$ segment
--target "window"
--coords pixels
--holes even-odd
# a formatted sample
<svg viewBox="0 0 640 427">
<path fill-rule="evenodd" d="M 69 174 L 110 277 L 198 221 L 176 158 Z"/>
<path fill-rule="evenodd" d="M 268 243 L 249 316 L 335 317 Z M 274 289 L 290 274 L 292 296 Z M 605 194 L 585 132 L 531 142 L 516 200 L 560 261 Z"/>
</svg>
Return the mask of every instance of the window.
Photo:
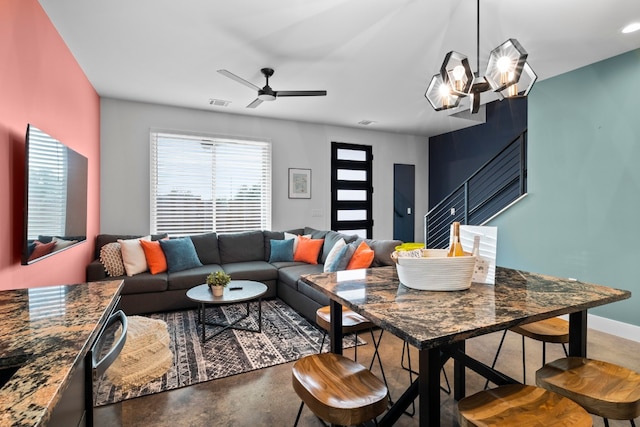
<svg viewBox="0 0 640 427">
<path fill-rule="evenodd" d="M 348 234 L 356 234 L 364 238 L 371 238 L 373 225 L 372 212 L 372 196 L 373 192 L 372 181 L 372 150 L 371 146 L 332 142 L 331 170 L 332 174 L 331 187 L 332 196 L 331 215 L 331 229 Z"/>
<path fill-rule="evenodd" d="M 230 138 L 151 132 L 151 233 L 167 233 L 171 236 L 180 236 L 210 232 L 227 233 L 271 228 L 271 146 L 270 142 Z"/>
</svg>

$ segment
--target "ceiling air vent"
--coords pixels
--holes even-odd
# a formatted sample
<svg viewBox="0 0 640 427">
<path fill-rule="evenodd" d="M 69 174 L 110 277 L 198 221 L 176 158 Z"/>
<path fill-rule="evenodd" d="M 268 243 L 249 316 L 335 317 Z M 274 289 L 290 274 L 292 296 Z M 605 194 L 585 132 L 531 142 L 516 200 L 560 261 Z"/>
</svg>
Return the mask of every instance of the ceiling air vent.
<svg viewBox="0 0 640 427">
<path fill-rule="evenodd" d="M 227 107 L 230 103 L 231 101 L 222 100 L 216 99 L 211 98 L 210 100 L 209 98 L 209 104 L 213 106 L 222 107 Z"/>
<path fill-rule="evenodd" d="M 376 121 L 368 120 L 362 120 L 357 123 L 360 125 L 366 126 L 376 123 Z"/>
</svg>

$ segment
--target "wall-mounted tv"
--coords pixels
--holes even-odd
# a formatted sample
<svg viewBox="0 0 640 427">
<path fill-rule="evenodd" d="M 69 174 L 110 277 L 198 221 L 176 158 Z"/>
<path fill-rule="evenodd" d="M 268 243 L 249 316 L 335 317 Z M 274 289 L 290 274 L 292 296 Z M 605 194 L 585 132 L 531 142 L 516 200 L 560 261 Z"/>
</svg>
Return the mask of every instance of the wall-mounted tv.
<svg viewBox="0 0 640 427">
<path fill-rule="evenodd" d="M 24 225 L 22 259 L 22 264 L 29 264 L 86 241 L 88 162 L 86 158 L 39 129 L 29 124 L 26 131 L 25 158 L 25 184 Z"/>
</svg>

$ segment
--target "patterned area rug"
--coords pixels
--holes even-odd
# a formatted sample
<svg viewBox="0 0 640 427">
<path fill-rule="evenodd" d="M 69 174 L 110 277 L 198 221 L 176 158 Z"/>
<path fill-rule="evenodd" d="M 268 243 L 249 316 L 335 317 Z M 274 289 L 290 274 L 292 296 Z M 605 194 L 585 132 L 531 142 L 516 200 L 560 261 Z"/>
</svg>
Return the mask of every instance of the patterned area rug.
<svg viewBox="0 0 640 427">
<path fill-rule="evenodd" d="M 106 374 L 96 381 L 94 400 L 95 406 L 101 406 L 137 397 L 182 387 L 293 361 L 305 355 L 316 353 L 322 340 L 323 332 L 281 301 L 276 299 L 262 301 L 262 333 L 234 330 L 227 330 L 201 344 L 201 328 L 197 321 L 197 310 L 191 310 L 154 314 L 147 317 L 166 321 L 170 337 L 170 349 L 174 356 L 173 366 L 165 375 L 139 387 L 125 388 L 111 383 Z M 221 307 L 207 307 L 207 318 L 214 321 L 227 321 L 236 319 L 246 313 L 246 304 L 243 303 Z M 251 303 L 251 315 L 237 325 L 257 329 L 257 312 L 256 303 Z M 345 336 L 344 347 L 354 346 L 353 336 Z M 208 336 L 215 331 L 214 327 L 207 327 Z M 359 344 L 366 343 L 358 337 Z M 325 342 L 325 348 L 328 344 L 328 338 Z"/>
</svg>

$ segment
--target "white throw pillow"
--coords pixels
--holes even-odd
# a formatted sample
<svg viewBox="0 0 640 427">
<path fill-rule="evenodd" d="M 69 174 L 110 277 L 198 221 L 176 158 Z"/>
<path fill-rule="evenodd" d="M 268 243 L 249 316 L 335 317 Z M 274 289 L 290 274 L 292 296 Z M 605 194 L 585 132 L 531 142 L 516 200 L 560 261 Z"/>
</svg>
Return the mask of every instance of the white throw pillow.
<svg viewBox="0 0 640 427">
<path fill-rule="evenodd" d="M 334 245 L 333 247 L 328 254 L 324 264 L 324 272 L 328 272 L 329 268 L 329 267 L 334 261 L 340 251 L 346 244 L 345 240 L 341 237 Z"/>
<path fill-rule="evenodd" d="M 127 276 L 132 276 L 147 271 L 148 267 L 143 249 L 139 241 L 144 240 L 150 241 L 151 240 L 150 236 L 147 236 L 137 239 L 124 240 L 118 239 L 118 243 L 120 243 L 122 256 L 123 261 Z"/>
<path fill-rule="evenodd" d="M 291 234 L 293 233 L 284 232 L 284 238 L 285 240 L 294 239 L 293 252 L 295 254 L 297 248 L 298 242 L 300 236 L 299 235 Z M 301 237 L 311 238 L 311 234 L 308 234 Z"/>
<path fill-rule="evenodd" d="M 53 250 L 59 250 L 70 246 L 78 242 L 77 240 L 66 240 L 56 237 L 52 237 L 52 241 L 56 242 L 55 245 L 55 249 Z"/>
</svg>

